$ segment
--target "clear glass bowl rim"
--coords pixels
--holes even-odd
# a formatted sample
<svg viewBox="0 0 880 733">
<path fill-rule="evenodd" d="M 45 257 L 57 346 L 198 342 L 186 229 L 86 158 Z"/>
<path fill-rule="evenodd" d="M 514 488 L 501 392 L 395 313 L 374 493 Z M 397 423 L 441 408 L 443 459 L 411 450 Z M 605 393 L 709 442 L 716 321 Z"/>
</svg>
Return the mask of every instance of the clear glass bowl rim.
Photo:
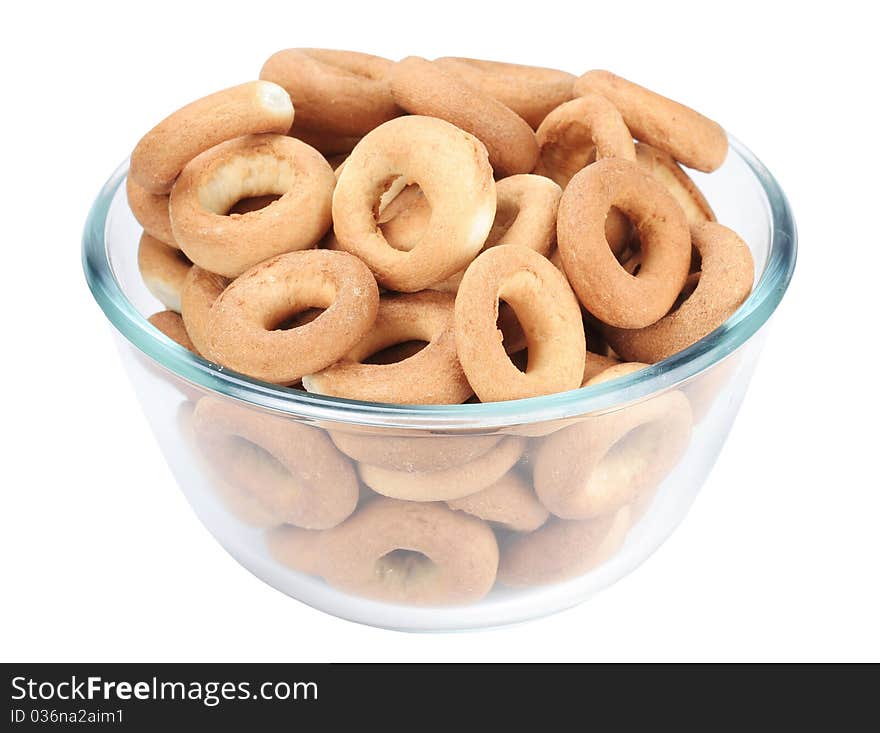
<svg viewBox="0 0 880 733">
<path fill-rule="evenodd" d="M 539 397 L 503 402 L 455 405 L 397 405 L 357 401 L 296 391 L 265 383 L 228 371 L 192 354 L 156 330 L 126 297 L 112 269 L 105 238 L 106 221 L 113 198 L 127 176 L 128 160 L 121 164 L 101 189 L 88 214 L 83 236 L 82 260 L 87 283 L 100 308 L 118 331 L 134 346 L 171 373 L 206 390 L 263 408 L 308 420 L 339 422 L 384 428 L 474 432 L 562 419 L 603 411 L 644 398 L 678 385 L 716 364 L 751 338 L 767 321 L 780 302 L 791 280 L 797 257 L 797 231 L 791 208 L 778 182 L 752 152 L 736 139 L 730 136 L 730 154 L 739 156 L 759 181 L 769 207 L 770 249 L 765 269 L 749 298 L 724 324 L 698 342 L 667 359 L 625 377 L 590 387 Z"/>
</svg>

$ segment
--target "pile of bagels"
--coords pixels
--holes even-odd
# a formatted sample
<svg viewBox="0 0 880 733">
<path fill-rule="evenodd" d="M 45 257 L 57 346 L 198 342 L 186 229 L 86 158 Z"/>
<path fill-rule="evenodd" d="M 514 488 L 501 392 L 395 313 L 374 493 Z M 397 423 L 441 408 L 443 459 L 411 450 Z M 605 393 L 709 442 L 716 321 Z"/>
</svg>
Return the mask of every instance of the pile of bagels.
<svg viewBox="0 0 880 733">
<path fill-rule="evenodd" d="M 212 363 L 273 384 L 351 399 L 400 404 L 450 404 L 520 399 L 576 389 L 615 364 L 653 364 L 697 342 L 727 320 L 751 292 L 755 270 L 749 248 L 735 232 L 718 223 L 707 201 L 682 166 L 710 173 L 723 164 L 728 141 L 720 125 L 687 107 L 603 70 L 577 76 L 558 70 L 462 58 L 390 60 L 362 53 L 317 49 L 286 49 L 268 58 L 257 80 L 211 94 L 174 112 L 142 137 L 132 153 L 127 185 L 129 206 L 144 230 L 137 259 L 145 285 L 167 308 L 148 320 L 164 334 Z"/>
</svg>

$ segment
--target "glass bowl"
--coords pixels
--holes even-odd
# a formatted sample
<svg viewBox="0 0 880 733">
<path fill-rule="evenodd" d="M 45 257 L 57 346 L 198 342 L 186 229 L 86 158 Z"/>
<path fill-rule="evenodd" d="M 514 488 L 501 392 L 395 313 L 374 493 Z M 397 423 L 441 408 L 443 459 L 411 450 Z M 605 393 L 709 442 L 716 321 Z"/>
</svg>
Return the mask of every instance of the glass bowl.
<svg viewBox="0 0 880 733">
<path fill-rule="evenodd" d="M 757 286 L 742 307 L 717 330 L 681 353 L 627 377 L 566 393 L 509 402 L 444 406 L 403 406 L 350 401 L 266 384 L 216 366 L 188 352 L 153 328 L 145 318 L 163 307 L 144 287 L 137 269 L 138 225 L 126 204 L 124 163 L 104 185 L 90 212 L 84 232 L 83 261 L 89 288 L 115 330 L 123 361 L 169 465 L 197 515 L 227 551 L 254 574 L 291 597 L 344 619 L 399 630 L 449 630 L 509 624 L 552 613 L 579 603 L 636 568 L 663 542 L 685 515 L 716 459 L 744 396 L 772 315 L 788 286 L 796 261 L 796 229 L 786 197 L 770 173 L 743 145 L 732 139 L 728 161 L 712 175 L 692 173 L 722 222 L 742 235 L 754 254 Z"/>
</svg>

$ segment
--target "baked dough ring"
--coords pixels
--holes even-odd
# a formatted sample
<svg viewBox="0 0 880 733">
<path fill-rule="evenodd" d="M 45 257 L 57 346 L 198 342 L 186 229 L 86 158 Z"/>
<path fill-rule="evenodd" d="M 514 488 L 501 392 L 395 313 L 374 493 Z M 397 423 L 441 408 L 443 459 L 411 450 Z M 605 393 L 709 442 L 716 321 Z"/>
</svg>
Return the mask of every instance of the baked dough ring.
<svg viewBox="0 0 880 733">
<path fill-rule="evenodd" d="M 527 247 L 547 257 L 556 242 L 556 229 L 555 225 L 562 189 L 544 176 L 530 174 L 518 174 L 501 179 L 496 185 L 497 201 L 495 218 L 483 249 L 501 245 L 518 245 Z"/>
<path fill-rule="evenodd" d="M 412 247 L 418 241 L 430 218 L 430 208 L 417 201 L 411 206 L 384 223 L 383 216 L 379 216 L 379 226 L 389 243 L 396 248 Z M 499 308 L 498 328 L 503 333 L 503 344 L 507 354 L 514 354 L 526 348 L 526 337 L 511 307 L 505 303 L 500 303 Z M 440 282 L 431 284 L 427 289 L 444 293 L 457 293 L 463 274 L 463 270 Z M 341 250 L 335 237 L 330 234 L 325 241 L 325 248 L 333 250 Z M 549 185 L 555 185 L 549 179 L 545 179 Z M 388 206 L 389 211 L 397 199 Z M 555 218 L 552 226 L 555 234 Z M 516 176 L 503 180 L 500 184 Z M 424 203 L 424 196 L 419 199 Z M 404 191 L 403 196 L 408 192 Z"/>
<path fill-rule="evenodd" d="M 626 216 L 616 208 L 611 208 L 608 213 L 605 224 L 605 237 L 612 252 L 616 257 L 626 253 L 633 240 L 633 228 Z M 565 273 L 564 266 L 557 246 L 548 257 L 560 271 Z"/>
<path fill-rule="evenodd" d="M 531 248 L 548 257 L 556 242 L 556 218 L 562 189 L 547 177 L 530 174 L 518 174 L 499 180 L 496 185 L 497 202 L 494 222 L 482 250 L 502 244 L 516 244 Z M 396 249 L 408 251 L 417 245 L 430 221 L 431 207 L 419 190 L 408 187 L 392 200 L 379 215 L 379 225 L 388 243 Z M 434 290 L 456 293 L 465 270 L 463 270 L 429 287 Z"/>
<path fill-rule="evenodd" d="M 280 51 L 272 55 L 262 67 L 259 77 L 274 82 L 287 90 L 296 109 L 296 126 L 318 131 L 326 136 L 347 137 L 360 137 L 384 122 L 401 114 L 391 95 L 388 76 L 393 64 L 390 60 L 364 53 L 327 49 L 295 48 Z M 292 133 L 299 137 L 297 129 Z"/>
<path fill-rule="evenodd" d="M 530 173 L 537 163 L 538 147 L 534 132 L 524 120 L 496 99 L 467 84 L 461 77 L 438 64 L 416 56 L 410 56 L 395 64 L 391 73 L 391 88 L 393 97 L 399 106 L 414 115 L 425 115 L 442 119 L 475 136 L 486 146 L 491 164 L 498 178 L 518 173 Z"/>
<path fill-rule="evenodd" d="M 193 414 L 198 400 L 202 398 L 201 393 L 192 403 L 189 399 L 179 404 L 177 412 L 177 426 L 186 447 L 192 455 L 199 463 L 208 479 L 211 490 L 220 501 L 226 511 L 240 522 L 249 526 L 263 529 L 277 526 L 283 523 L 261 500 L 246 487 L 234 485 L 221 476 L 212 463 L 204 459 L 193 424 Z"/>
<path fill-rule="evenodd" d="M 571 521 L 552 519 L 535 532 L 511 537 L 502 546 L 498 574 L 498 582 L 513 588 L 539 586 L 561 582 L 587 573 L 603 564 L 617 553 L 622 546 L 631 525 L 630 509 L 626 507 L 612 515 L 585 521 Z"/>
<path fill-rule="evenodd" d="M 229 277 L 234 277 L 258 263 L 274 255 L 313 247 L 323 236 L 331 225 L 330 210 L 335 178 L 329 164 L 317 151 L 300 141 L 284 135 L 252 135 L 224 142 L 201 154 L 187 164 L 174 186 L 170 200 L 171 222 L 176 241 L 191 260 L 205 269 Z M 226 214 L 238 200 L 268 194 L 281 195 L 278 199 L 261 209 L 244 214 Z"/>
<path fill-rule="evenodd" d="M 499 443 L 503 435 L 448 435 L 426 434 L 404 435 L 383 431 L 379 434 L 374 430 L 358 432 L 355 426 L 346 426 L 345 431 L 337 429 L 328 431 L 337 448 L 356 461 L 396 471 L 417 472 L 441 471 L 465 464 L 485 454 Z"/>
<path fill-rule="evenodd" d="M 604 70 L 594 70 L 586 73 L 574 82 L 574 93 L 579 96 L 589 92 L 600 94 L 610 100 L 618 110 L 635 138 L 667 152 L 677 160 L 690 167 L 706 172 L 710 172 L 719 168 L 726 158 L 728 146 L 727 136 L 720 125 L 687 107 Z"/>
<path fill-rule="evenodd" d="M 323 577 L 328 584 L 347 593 L 390 603 L 429 606 L 474 603 L 484 597 L 494 585 L 498 563 L 498 546 L 493 532 L 483 521 L 435 503 L 412 503 L 379 497 L 368 502 L 343 524 L 326 532 L 309 532 L 288 527 L 274 529 L 267 536 L 270 553 L 287 567 Z"/>
<path fill-rule="evenodd" d="M 185 329 L 182 319 L 179 313 L 171 310 L 165 310 L 152 315 L 146 320 L 166 336 L 171 339 L 184 348 L 196 353 L 195 348 Z"/>
<path fill-rule="evenodd" d="M 129 174 L 141 187 L 154 194 L 165 194 L 170 191 L 175 180 L 187 163 L 201 153 L 222 142 L 253 133 L 288 133 L 294 120 L 294 110 L 287 92 L 278 85 L 265 81 L 254 81 L 220 91 L 191 103 L 175 112 L 152 129 L 140 140 L 132 153 Z"/>
<path fill-rule="evenodd" d="M 197 403 L 193 416 L 193 426 L 199 446 L 205 458 L 224 480 L 256 497 L 269 514 L 282 522 L 310 529 L 325 529 L 339 524 L 353 512 L 358 502 L 359 488 L 356 474 L 350 462 L 337 450 L 324 432 L 290 419 L 285 419 L 226 400 L 206 396 Z"/>
<path fill-rule="evenodd" d="M 356 258 L 343 252 L 312 250 L 281 255 L 262 262 L 234 280 L 217 299 L 208 314 L 208 356 L 219 364 L 256 378 L 279 384 L 291 384 L 336 362 L 364 337 L 376 319 L 379 297 L 376 283 L 367 267 Z M 326 308 L 315 320 L 286 330 L 278 330 L 286 320 L 308 308 Z"/>
<path fill-rule="evenodd" d="M 420 188 L 416 184 L 404 185 L 402 190 L 396 181 L 380 198 L 377 217 L 378 228 L 389 246 L 402 252 L 409 252 L 418 244 L 430 224 L 431 214 L 431 207 Z M 327 249 L 343 251 L 332 229 L 325 238 L 321 246 Z M 435 284 L 429 287 L 434 290 L 443 290 Z M 338 179 L 342 166 L 335 171 Z M 400 178 L 400 182 L 405 184 L 405 179 Z"/>
<path fill-rule="evenodd" d="M 556 245 L 556 218 L 562 189 L 546 177 L 530 174 L 517 174 L 503 179 L 496 184 L 497 200 L 495 220 L 482 250 L 503 244 L 520 245 L 534 250 L 546 257 Z M 430 288 L 446 292 L 457 293 L 465 270 L 463 270 L 438 283 L 434 283 Z M 385 230 L 390 238 L 396 235 L 388 229 L 416 207 L 415 206 L 387 223 Z M 505 347 L 509 354 L 525 348 L 524 336 L 520 330 L 518 335 L 523 336 L 521 348 L 513 347 L 509 340 Z"/>
<path fill-rule="evenodd" d="M 227 278 L 211 273 L 197 266 L 192 266 L 183 282 L 181 289 L 181 314 L 184 325 L 197 353 L 207 358 L 209 346 L 208 323 L 208 317 L 211 307 L 230 282 Z"/>
<path fill-rule="evenodd" d="M 379 228 L 389 245 L 395 249 L 408 252 L 412 250 L 421 240 L 431 221 L 431 207 L 426 197 L 417 186 L 408 186 L 390 201 L 387 206 L 381 207 L 378 219 Z"/>
<path fill-rule="evenodd" d="M 280 196 L 276 194 L 268 194 L 241 199 L 232 206 L 227 213 L 228 215 L 237 214 L 244 214 L 260 210 L 272 203 L 278 200 Z"/>
<path fill-rule="evenodd" d="M 128 203 L 134 217 L 143 228 L 145 232 L 171 247 L 179 249 L 172 233 L 169 210 L 169 194 L 152 194 L 136 183 L 130 175 L 126 179 L 126 190 Z"/>
<path fill-rule="evenodd" d="M 425 290 L 420 293 L 401 295 L 386 295 L 381 298 L 375 323 L 366 335 L 337 363 L 319 372 L 303 377 L 303 387 L 310 392 L 373 402 L 397 404 L 460 404 L 473 394 L 457 357 L 454 328 L 454 296 Z M 394 345 L 411 340 L 424 341 L 428 344 L 413 356 L 392 364 L 365 364 L 361 362 L 375 353 Z"/>
<path fill-rule="evenodd" d="M 716 222 L 705 222 L 691 228 L 691 239 L 701 258 L 701 270 L 694 289 L 679 306 L 655 323 L 642 329 L 630 330 L 605 327 L 603 333 L 610 346 L 626 360 L 654 363 L 681 351 L 715 330 L 734 313 L 750 294 L 754 278 L 754 263 L 749 247 L 735 232 Z"/>
<path fill-rule="evenodd" d="M 537 138 L 540 150 L 536 173 L 552 178 L 563 189 L 579 170 L 596 160 L 614 157 L 632 161 L 636 161 L 636 152 L 631 134 L 615 106 L 605 98 L 597 94 L 588 93 L 583 96 L 564 103 L 549 113 L 537 130 Z"/>
<path fill-rule="evenodd" d="M 502 244 L 516 244 L 531 248 L 547 257 L 556 241 L 556 218 L 562 189 L 547 177 L 531 174 L 516 174 L 496 182 L 496 211 L 494 221 L 485 242 L 483 249 Z M 409 251 L 417 244 L 430 220 L 431 208 L 427 200 L 416 187 L 407 187 L 384 207 L 378 219 L 387 241 L 396 249 Z M 455 274 L 459 281 L 463 272 Z"/>
<path fill-rule="evenodd" d="M 467 265 L 481 248 L 491 228 L 496 209 L 496 190 L 485 148 L 472 136 L 441 120 L 409 115 L 387 122 L 369 133 L 351 154 L 340 173 L 333 197 L 333 218 L 335 235 L 341 248 L 358 256 L 371 268 L 382 287 L 404 292 L 417 292 L 453 274 Z M 431 221 L 418 244 L 408 253 L 391 247 L 377 226 L 377 212 L 382 193 L 403 178 L 405 183 L 418 183 L 431 206 Z"/>
<path fill-rule="evenodd" d="M 385 496 L 418 502 L 454 500 L 473 494 L 493 484 L 511 469 L 521 457 L 525 448 L 525 441 L 518 437 L 507 437 L 490 450 L 471 462 L 442 470 L 427 472 L 397 471 L 363 463 L 358 466 L 360 476 L 364 483 L 376 492 Z"/>
<path fill-rule="evenodd" d="M 500 479 L 490 486 L 469 496 L 446 502 L 452 510 L 463 511 L 486 521 L 500 525 L 505 529 L 518 532 L 531 532 L 543 525 L 549 517 L 548 511 L 538 500 L 532 488 L 516 470 L 511 470 Z"/>
<path fill-rule="evenodd" d="M 152 236 L 145 231 L 140 238 L 138 250 L 138 268 L 144 283 L 148 290 L 169 310 L 181 312 L 181 288 L 192 264 L 181 251 L 168 245 Z"/>
<path fill-rule="evenodd" d="M 675 309 L 695 290 L 700 278 L 699 265 L 700 267 L 699 254 L 694 246 L 692 250 L 691 271 L 686 278 L 685 283 L 671 310 Z M 641 250 L 636 250 L 620 260 L 621 266 L 631 275 L 636 276 L 641 268 L 642 254 Z M 592 319 L 596 328 L 601 331 L 600 338 L 605 341 L 604 331 L 607 327 L 596 319 Z M 697 270 L 693 271 L 696 266 Z"/>
<path fill-rule="evenodd" d="M 455 332 L 460 362 L 474 391 L 482 402 L 525 398 L 578 388 L 583 376 L 586 344 L 580 307 L 565 278 L 548 259 L 528 248 L 514 245 L 500 245 L 484 251 L 466 270 L 456 297 L 455 310 Z M 502 335 L 497 326 L 500 299 L 506 301 L 514 310 L 525 334 L 528 348 L 528 369 L 523 373 L 511 362 L 504 348 Z"/>
<path fill-rule="evenodd" d="M 589 519 L 614 512 L 633 501 L 639 494 L 658 485 L 678 462 L 689 444 L 692 418 L 689 402 L 680 391 L 661 394 L 610 413 L 586 418 L 545 438 L 534 453 L 534 488 L 543 505 L 557 516 L 566 519 Z M 589 386 L 645 368 L 644 364 L 619 364 L 587 382 Z"/>
<path fill-rule="evenodd" d="M 714 213 L 705 197 L 693 181 L 682 169 L 671 155 L 644 143 L 638 143 L 635 147 L 637 162 L 654 176 L 673 196 L 685 212 L 689 225 L 693 225 L 716 220 Z"/>
<path fill-rule="evenodd" d="M 524 119 L 535 130 L 551 110 L 572 98 L 575 76 L 567 72 L 548 68 L 494 61 L 457 57 L 442 57 L 435 60 L 436 64 L 457 74 L 471 86 L 496 99 Z"/>
<path fill-rule="evenodd" d="M 667 313 L 685 284 L 691 260 L 690 237 L 684 212 L 667 190 L 636 163 L 610 157 L 586 167 L 575 176 L 563 193 L 557 225 L 558 244 L 565 272 L 580 301 L 589 312 L 604 323 L 623 328 L 641 328 L 657 321 Z M 608 245 L 605 235 L 606 214 L 614 205 L 634 223 L 639 236 L 643 258 L 638 276 L 634 277 L 621 267 Z"/>
</svg>

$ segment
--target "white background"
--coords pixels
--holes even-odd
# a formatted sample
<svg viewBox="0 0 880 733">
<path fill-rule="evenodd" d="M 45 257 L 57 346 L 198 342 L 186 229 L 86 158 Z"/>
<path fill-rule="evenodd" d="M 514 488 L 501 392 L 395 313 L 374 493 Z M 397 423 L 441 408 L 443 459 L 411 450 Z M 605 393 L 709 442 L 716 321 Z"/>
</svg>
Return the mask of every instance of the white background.
<svg viewBox="0 0 880 733">
<path fill-rule="evenodd" d="M 17 3 L 5 10 L 2 26 L 2 214 L 2 399 L 0 657 L 11 660 L 205 660 L 290 661 L 375 660 L 795 659 L 880 658 L 880 481 L 878 477 L 878 209 L 878 40 L 864 3 L 789 3 L 641 3 L 337 2 L 328 3 Z M 737 423 L 708 483 L 681 528 L 643 567 L 585 605 L 544 620 L 489 632 L 417 636 L 365 628 L 321 614 L 281 595 L 242 569 L 220 548 L 192 514 L 163 460 L 118 361 L 107 323 L 86 289 L 79 262 L 80 233 L 92 196 L 145 130 L 171 110 L 203 94 L 255 77 L 265 56 L 288 45 L 347 48 L 385 55 L 467 55 L 554 66 L 576 72 L 605 67 L 700 109 L 747 143 L 772 170 L 788 193 L 800 226 L 800 261 Z"/>
</svg>

